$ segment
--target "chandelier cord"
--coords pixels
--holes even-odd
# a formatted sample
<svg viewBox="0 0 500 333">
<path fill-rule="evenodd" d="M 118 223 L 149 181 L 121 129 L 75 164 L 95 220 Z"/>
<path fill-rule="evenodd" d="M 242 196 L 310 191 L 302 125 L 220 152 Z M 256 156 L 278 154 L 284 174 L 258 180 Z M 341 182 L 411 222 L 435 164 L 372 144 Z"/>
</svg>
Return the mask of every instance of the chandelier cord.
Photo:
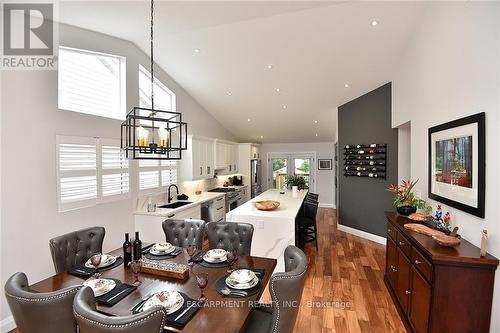
<svg viewBox="0 0 500 333">
<path fill-rule="evenodd" d="M 151 12 L 150 33 L 150 59 L 151 87 L 151 108 L 154 109 L 154 68 L 153 70 L 154 64 L 153 58 L 154 46 L 154 31 L 153 27 L 154 23 L 154 0 L 151 0 Z"/>
</svg>

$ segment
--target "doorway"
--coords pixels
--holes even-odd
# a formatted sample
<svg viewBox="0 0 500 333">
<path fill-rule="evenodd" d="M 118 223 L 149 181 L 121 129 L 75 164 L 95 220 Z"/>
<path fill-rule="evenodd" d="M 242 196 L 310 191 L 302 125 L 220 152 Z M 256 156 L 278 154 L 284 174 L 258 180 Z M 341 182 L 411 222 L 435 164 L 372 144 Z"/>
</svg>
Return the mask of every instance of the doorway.
<svg viewBox="0 0 500 333">
<path fill-rule="evenodd" d="M 304 178 L 306 182 L 306 186 L 311 192 L 315 192 L 315 153 L 268 153 L 268 182 L 269 188 L 282 189 L 286 187 L 286 176 L 300 176 Z"/>
</svg>

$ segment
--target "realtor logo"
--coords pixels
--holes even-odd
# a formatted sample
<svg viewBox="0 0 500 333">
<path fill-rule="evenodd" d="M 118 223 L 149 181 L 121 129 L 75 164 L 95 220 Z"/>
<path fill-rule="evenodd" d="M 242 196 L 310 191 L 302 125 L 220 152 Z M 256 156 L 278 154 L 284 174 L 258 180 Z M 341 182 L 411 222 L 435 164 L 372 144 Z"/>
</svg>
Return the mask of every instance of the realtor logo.
<svg viewBox="0 0 500 333">
<path fill-rule="evenodd" d="M 3 69 L 54 69 L 54 64 L 55 60 L 54 53 L 54 4 L 50 3 L 3 3 L 3 40 L 2 44 L 3 48 L 3 56 L 1 64 Z"/>
</svg>

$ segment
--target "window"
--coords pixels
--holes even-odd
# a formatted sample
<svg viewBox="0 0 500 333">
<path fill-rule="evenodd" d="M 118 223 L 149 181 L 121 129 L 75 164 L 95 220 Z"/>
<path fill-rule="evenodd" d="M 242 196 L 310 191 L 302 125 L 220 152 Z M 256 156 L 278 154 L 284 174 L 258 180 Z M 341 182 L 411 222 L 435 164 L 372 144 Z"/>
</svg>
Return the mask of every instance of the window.
<svg viewBox="0 0 500 333">
<path fill-rule="evenodd" d="M 159 189 L 177 183 L 177 161 L 172 161 L 164 160 L 160 161 L 156 160 L 139 160 L 139 190 L 141 191 Z"/>
<path fill-rule="evenodd" d="M 162 110 L 169 111 L 176 111 L 176 95 L 155 77 L 154 80 L 154 87 L 153 85 L 154 92 L 155 108 Z M 139 106 L 146 108 L 151 108 L 151 76 L 150 72 L 143 67 L 139 65 Z"/>
<path fill-rule="evenodd" d="M 119 140 L 64 136 L 57 136 L 56 141 L 57 146 L 58 198 L 59 211 L 64 211 L 92 206 L 102 202 L 116 200 L 128 197 L 129 189 L 129 180 L 128 161 L 120 147 Z"/>
<path fill-rule="evenodd" d="M 126 114 L 125 91 L 125 58 L 123 57 L 64 47 L 59 47 L 58 93 L 58 109 L 123 120 Z"/>
</svg>

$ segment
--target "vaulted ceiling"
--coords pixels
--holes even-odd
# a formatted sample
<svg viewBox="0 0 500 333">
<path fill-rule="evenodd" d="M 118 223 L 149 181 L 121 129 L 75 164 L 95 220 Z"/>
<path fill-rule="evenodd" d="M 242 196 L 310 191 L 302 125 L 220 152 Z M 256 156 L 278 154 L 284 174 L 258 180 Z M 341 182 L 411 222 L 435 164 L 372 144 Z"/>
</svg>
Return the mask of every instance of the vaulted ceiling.
<svg viewBox="0 0 500 333">
<path fill-rule="evenodd" d="M 300 142 L 333 141 L 335 126 L 334 110 L 340 105 L 391 80 L 392 74 L 398 65 L 401 54 L 411 37 L 426 6 L 424 2 L 254 1 L 192 2 L 155 1 L 155 61 L 181 85 L 223 125 L 242 141 L 275 142 Z M 129 40 L 149 54 L 149 1 L 68 1 L 60 3 L 60 21 Z"/>
</svg>

